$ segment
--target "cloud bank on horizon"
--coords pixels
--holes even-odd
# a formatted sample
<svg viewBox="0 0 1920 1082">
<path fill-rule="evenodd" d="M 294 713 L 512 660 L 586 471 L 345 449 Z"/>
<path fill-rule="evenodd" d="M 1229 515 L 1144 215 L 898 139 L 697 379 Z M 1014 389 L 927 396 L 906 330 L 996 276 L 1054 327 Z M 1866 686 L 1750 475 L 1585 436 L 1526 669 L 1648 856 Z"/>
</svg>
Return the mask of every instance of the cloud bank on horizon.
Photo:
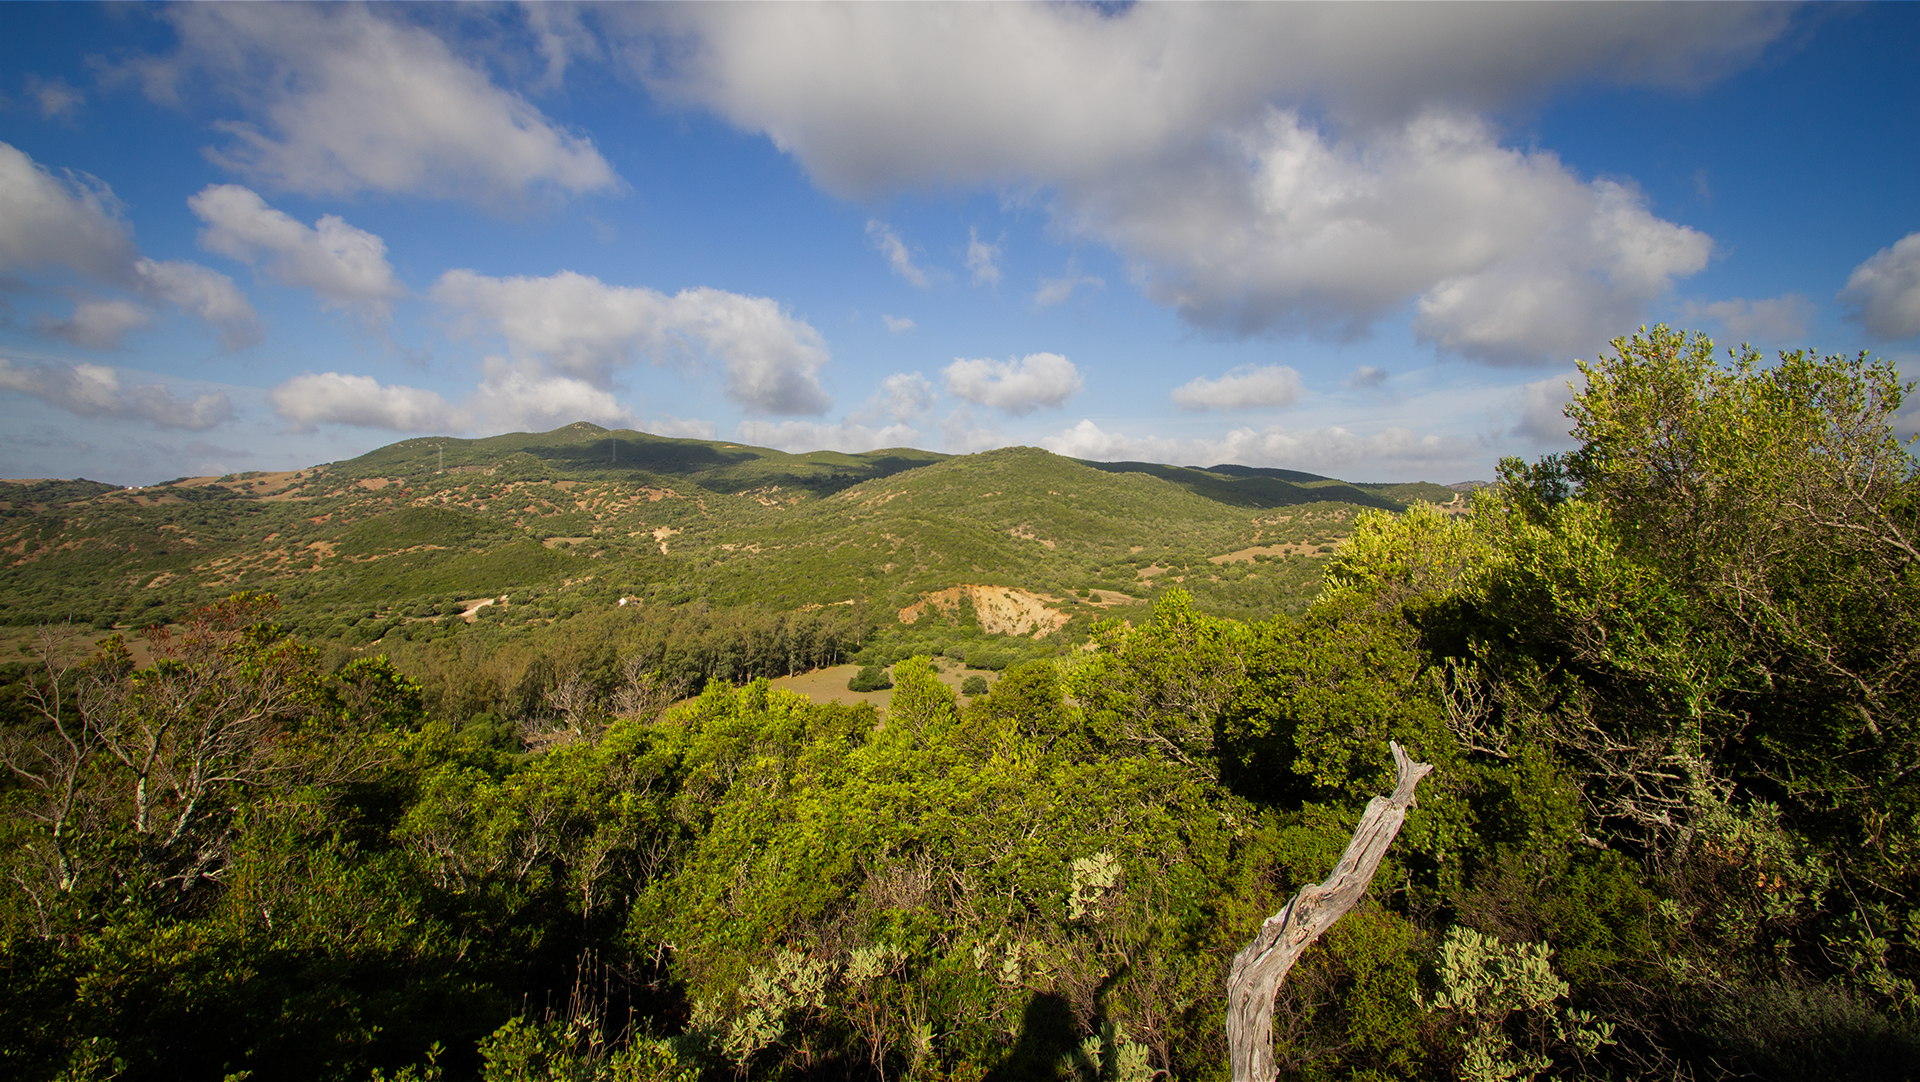
<svg viewBox="0 0 1920 1082">
<path fill-rule="evenodd" d="M 188 4 L 120 16 L 66 4 L 0 10 L 15 81 L 0 96 L 0 474 L 150 481 L 185 473 L 284 468 L 355 454 L 408 433 L 486 434 L 582 421 L 807 450 L 911 445 L 960 452 L 1023 442 L 1086 458 L 1279 466 L 1365 479 L 1487 477 L 1496 458 L 1564 447 L 1571 363 L 1645 322 L 1666 321 L 1773 348 L 1876 349 L 1920 370 L 1920 222 L 1909 184 L 1920 154 L 1920 75 L 1866 54 L 1906 55 L 1920 42 L 1920 15 L 1905 6 L 1836 13 L 1787 5 L 688 5 L 444 8 Z"/>
</svg>

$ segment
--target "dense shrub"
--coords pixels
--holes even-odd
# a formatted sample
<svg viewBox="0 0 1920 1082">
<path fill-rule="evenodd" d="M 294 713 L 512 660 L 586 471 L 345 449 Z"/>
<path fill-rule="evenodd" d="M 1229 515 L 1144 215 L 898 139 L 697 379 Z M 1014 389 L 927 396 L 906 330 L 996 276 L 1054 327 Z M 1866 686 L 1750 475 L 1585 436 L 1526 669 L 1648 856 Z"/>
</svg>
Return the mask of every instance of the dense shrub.
<svg viewBox="0 0 1920 1082">
<path fill-rule="evenodd" d="M 847 686 L 849 690 L 857 692 L 870 692 L 891 689 L 894 685 L 885 667 L 875 665 L 868 665 L 861 668 L 849 681 Z"/>
</svg>

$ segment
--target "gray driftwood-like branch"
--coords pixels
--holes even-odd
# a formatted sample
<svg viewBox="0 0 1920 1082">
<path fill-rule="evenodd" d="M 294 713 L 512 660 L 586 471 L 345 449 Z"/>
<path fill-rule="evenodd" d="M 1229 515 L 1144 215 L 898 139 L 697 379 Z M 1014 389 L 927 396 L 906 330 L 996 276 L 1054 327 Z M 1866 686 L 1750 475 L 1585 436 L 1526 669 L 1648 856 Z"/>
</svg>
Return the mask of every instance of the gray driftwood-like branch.
<svg viewBox="0 0 1920 1082">
<path fill-rule="evenodd" d="M 1433 769 L 1430 764 L 1416 763 L 1397 743 L 1389 743 L 1398 774 L 1393 795 L 1370 799 L 1345 851 L 1325 881 L 1303 887 L 1281 912 L 1265 920 L 1255 938 L 1235 956 L 1229 973 L 1226 1027 L 1234 1082 L 1273 1082 L 1277 1074 L 1273 1051 L 1272 1022 L 1275 999 L 1282 980 L 1304 949 L 1351 909 L 1365 893 L 1383 857 L 1414 804 L 1418 781 Z"/>
</svg>

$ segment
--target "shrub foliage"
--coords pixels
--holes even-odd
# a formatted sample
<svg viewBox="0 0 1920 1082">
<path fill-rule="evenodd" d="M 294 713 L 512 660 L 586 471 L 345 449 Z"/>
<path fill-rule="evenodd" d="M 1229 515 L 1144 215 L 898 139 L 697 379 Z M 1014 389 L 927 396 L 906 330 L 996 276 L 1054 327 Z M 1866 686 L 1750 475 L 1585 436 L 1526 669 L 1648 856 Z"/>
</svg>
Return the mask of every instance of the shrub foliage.
<svg viewBox="0 0 1920 1082">
<path fill-rule="evenodd" d="M 837 1079 L 1224 1078 L 1221 1026 L 1227 960 L 1292 893 L 1333 866 L 1366 799 L 1391 782 L 1390 739 L 1436 768 L 1366 901 L 1309 950 L 1281 990 L 1275 1054 L 1288 1078 L 1903 1077 L 1920 1053 L 1920 474 L 1890 427 L 1908 390 L 1884 362 L 1807 355 L 1718 357 L 1707 340 L 1659 328 L 1614 342 L 1569 409 L 1580 449 L 1532 463 L 1510 460 L 1467 515 L 1367 513 L 1304 614 L 1228 620 L 1166 590 L 1147 619 L 1093 627 L 1088 650 L 1019 662 L 954 694 L 926 656 L 897 661 L 886 713 L 773 691 L 765 677 L 844 660 L 872 630 L 865 616 L 714 612 L 693 604 L 576 621 L 537 651 L 431 643 L 372 658 L 317 648 L 277 624 L 273 598 L 239 593 L 152 637 L 144 666 L 118 637 L 92 650 L 50 629 L 0 693 L 0 1074 L 17 1079 Z M 393 519 L 351 539 L 377 545 L 441 526 L 444 515 Z M 886 687 L 876 663 L 854 685 Z"/>
</svg>

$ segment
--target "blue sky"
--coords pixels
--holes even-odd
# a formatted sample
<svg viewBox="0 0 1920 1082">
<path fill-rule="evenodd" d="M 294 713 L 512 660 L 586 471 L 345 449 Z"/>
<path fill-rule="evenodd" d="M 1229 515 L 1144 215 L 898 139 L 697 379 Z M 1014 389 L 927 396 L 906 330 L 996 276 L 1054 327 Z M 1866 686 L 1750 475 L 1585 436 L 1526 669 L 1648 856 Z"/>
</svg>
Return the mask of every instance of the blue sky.
<svg viewBox="0 0 1920 1082">
<path fill-rule="evenodd" d="M 0 477 L 80 476 L 126 484 L 335 460 L 410 436 L 542 430 L 577 420 L 800 450 L 908 445 L 956 453 L 1023 443 L 1082 457 L 1289 467 L 1359 480 L 1487 478 L 1498 458 L 1560 449 L 1572 363 L 1644 323 L 1665 322 L 1766 349 L 1870 350 L 1920 374 L 1920 5 L 881 5 L 362 6 L 9 4 L 0 12 Z"/>
</svg>

